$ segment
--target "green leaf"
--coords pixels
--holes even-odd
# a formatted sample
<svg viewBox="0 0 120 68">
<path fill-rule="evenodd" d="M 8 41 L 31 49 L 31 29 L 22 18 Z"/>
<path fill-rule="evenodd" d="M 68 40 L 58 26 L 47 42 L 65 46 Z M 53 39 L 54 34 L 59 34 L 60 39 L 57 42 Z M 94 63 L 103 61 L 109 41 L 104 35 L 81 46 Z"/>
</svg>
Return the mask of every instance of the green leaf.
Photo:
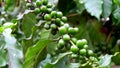
<svg viewBox="0 0 120 68">
<path fill-rule="evenodd" d="M 4 39 L 5 43 L 5 47 L 7 51 L 8 59 L 8 64 L 10 68 L 22 68 L 22 65 L 20 61 L 18 60 L 21 60 L 23 57 L 22 50 L 20 49 L 21 47 L 21 45 L 19 49 L 16 47 L 18 46 L 16 38 L 11 34 L 12 30 L 11 28 L 6 28 L 3 32 Z"/>
<path fill-rule="evenodd" d="M 26 54 L 25 55 L 25 62 L 23 66 L 23 68 L 36 68 L 36 67 L 40 61 L 42 61 L 44 58 L 45 60 L 46 54 L 45 52 L 47 51 L 45 50 L 47 45 L 51 42 L 53 41 L 46 39 L 48 40 L 44 39 L 41 39 L 37 42 L 39 43 L 37 43 L 32 47 L 31 47 L 28 49 Z"/>
<path fill-rule="evenodd" d="M 0 52 L 0 67 L 3 66 L 5 66 L 7 63 L 7 55 L 6 51 L 1 49 Z"/>
<path fill-rule="evenodd" d="M 120 20 L 120 7 L 118 7 L 113 13 L 114 18 L 118 20 L 119 22 Z"/>
<path fill-rule="evenodd" d="M 33 26 L 34 28 L 36 21 L 37 23 L 35 14 L 31 13 L 27 13 L 29 14 L 25 14 L 22 21 L 22 28 L 21 28 L 27 38 L 31 36 L 32 30 Z"/>
<path fill-rule="evenodd" d="M 112 0 L 103 0 L 103 5 L 102 10 L 103 8 L 102 16 L 105 18 L 109 17 L 110 13 L 111 15 L 112 9 Z"/>
<path fill-rule="evenodd" d="M 116 52 L 114 56 L 113 55 L 112 60 L 116 65 L 120 65 L 120 60 L 119 62 L 120 58 L 120 52 Z"/>
<path fill-rule="evenodd" d="M 72 54 L 72 52 L 65 52 L 67 53 L 62 53 L 54 57 L 52 61 L 52 64 L 55 64 L 63 58 L 68 55 Z"/>
<path fill-rule="evenodd" d="M 83 0 L 83 2 L 87 11 L 93 16 L 95 16 L 99 21 L 100 17 L 100 16 L 102 12 L 102 7 L 103 1 L 101 0 Z"/>
<path fill-rule="evenodd" d="M 113 0 L 114 3 L 120 6 L 120 0 Z"/>
<path fill-rule="evenodd" d="M 44 68 L 54 68 L 53 64 L 47 63 Z"/>
<path fill-rule="evenodd" d="M 111 62 L 112 55 L 110 55 L 106 54 L 106 55 L 102 57 L 102 58 L 99 62 L 100 66 L 102 67 L 109 66 L 109 65 Z"/>
<path fill-rule="evenodd" d="M 80 64 L 81 63 L 69 63 L 69 65 L 68 63 L 66 68 L 79 68 Z"/>
</svg>

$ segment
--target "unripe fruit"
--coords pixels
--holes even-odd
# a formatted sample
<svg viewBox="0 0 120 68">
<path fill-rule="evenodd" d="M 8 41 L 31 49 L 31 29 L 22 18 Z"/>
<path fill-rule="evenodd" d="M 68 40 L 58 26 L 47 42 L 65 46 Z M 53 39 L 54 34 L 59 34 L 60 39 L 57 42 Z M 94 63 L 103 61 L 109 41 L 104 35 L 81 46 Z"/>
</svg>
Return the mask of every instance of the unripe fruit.
<svg viewBox="0 0 120 68">
<path fill-rule="evenodd" d="M 55 22 L 60 23 L 61 19 L 60 21 L 60 18 L 56 18 L 55 21 Z"/>
<path fill-rule="evenodd" d="M 86 49 L 81 49 L 80 51 L 80 55 L 86 55 L 86 51 L 87 53 Z"/>
<path fill-rule="evenodd" d="M 58 43 L 57 47 L 58 49 L 62 49 L 64 46 L 63 45 L 59 45 Z"/>
<path fill-rule="evenodd" d="M 52 4 L 47 4 L 47 8 L 51 8 L 52 6 Z"/>
<path fill-rule="evenodd" d="M 88 55 L 91 56 L 93 55 L 93 51 L 92 50 L 88 50 Z"/>
<path fill-rule="evenodd" d="M 60 19 L 64 22 L 67 22 L 67 17 L 64 16 Z"/>
<path fill-rule="evenodd" d="M 62 39 L 61 38 L 58 42 L 59 45 L 64 46 L 65 45 L 65 41 Z"/>
<path fill-rule="evenodd" d="M 74 29 L 73 27 L 75 34 L 79 32 L 79 30 L 76 26 Z"/>
<path fill-rule="evenodd" d="M 84 45 L 83 47 L 84 49 L 88 49 L 88 45 Z"/>
<path fill-rule="evenodd" d="M 26 3 L 26 7 L 31 7 L 33 5 L 30 3 Z"/>
<path fill-rule="evenodd" d="M 52 11 L 51 13 L 51 17 L 56 17 L 57 13 L 56 11 Z"/>
<path fill-rule="evenodd" d="M 69 26 L 69 25 L 70 24 L 66 23 L 62 26 L 65 26 L 68 30 Z"/>
<path fill-rule="evenodd" d="M 63 26 L 62 25 L 59 29 L 59 33 L 62 34 L 66 34 L 67 33 L 67 29 Z"/>
<path fill-rule="evenodd" d="M 72 42 L 76 44 L 77 40 L 77 38 L 71 38 Z"/>
<path fill-rule="evenodd" d="M 60 26 L 63 26 L 64 24 L 65 23 L 61 21 L 60 24 Z"/>
<path fill-rule="evenodd" d="M 73 58 L 77 58 L 80 57 L 76 54 L 72 54 L 71 57 Z"/>
<path fill-rule="evenodd" d="M 79 48 L 83 48 L 84 44 L 83 44 L 82 40 L 78 40 L 76 43 L 76 46 Z"/>
<path fill-rule="evenodd" d="M 65 41 L 69 41 L 70 40 L 70 36 L 68 34 L 64 34 L 66 35 L 63 35 L 63 40 Z"/>
<path fill-rule="evenodd" d="M 76 45 L 72 45 L 70 49 L 73 53 L 78 53 L 79 51 L 79 49 Z"/>
<path fill-rule="evenodd" d="M 52 29 L 56 29 L 58 27 L 54 24 L 51 24 L 50 28 Z"/>
<path fill-rule="evenodd" d="M 51 20 L 51 16 L 49 14 L 45 14 L 44 18 L 45 20 L 50 21 Z"/>
<path fill-rule="evenodd" d="M 56 18 L 55 20 L 55 24 L 58 26 L 60 26 L 60 22 L 61 22 L 60 18 Z"/>
<path fill-rule="evenodd" d="M 68 30 L 69 35 L 70 34 L 74 34 L 74 30 L 73 27 L 69 27 Z"/>
<path fill-rule="evenodd" d="M 59 18 L 63 16 L 62 12 L 58 11 L 60 12 L 57 12 L 57 17 Z"/>
<path fill-rule="evenodd" d="M 41 8 L 41 12 L 47 12 L 47 7 L 46 6 L 42 6 Z"/>
<path fill-rule="evenodd" d="M 86 39 L 82 39 L 82 43 L 83 45 L 87 44 L 87 40 Z"/>
<path fill-rule="evenodd" d="M 47 10 L 48 13 L 51 13 L 52 11 L 51 7 L 50 9 L 49 7 Z"/>
<path fill-rule="evenodd" d="M 43 5 L 47 5 L 48 4 L 48 0 L 42 0 Z"/>
<path fill-rule="evenodd" d="M 39 8 L 35 8 L 34 12 L 37 14 L 40 13 L 40 9 Z"/>
<path fill-rule="evenodd" d="M 42 3 L 41 1 L 36 1 L 36 6 L 39 7 L 43 4 Z"/>
</svg>

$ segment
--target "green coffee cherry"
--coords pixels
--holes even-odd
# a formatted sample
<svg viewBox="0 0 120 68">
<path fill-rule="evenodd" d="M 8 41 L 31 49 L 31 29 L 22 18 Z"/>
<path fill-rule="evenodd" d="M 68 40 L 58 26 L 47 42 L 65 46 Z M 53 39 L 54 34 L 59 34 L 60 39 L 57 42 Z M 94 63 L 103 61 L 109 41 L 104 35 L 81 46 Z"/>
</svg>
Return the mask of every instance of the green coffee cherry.
<svg viewBox="0 0 120 68">
<path fill-rule="evenodd" d="M 61 22 L 60 18 L 56 18 L 55 21 L 57 26 L 60 26 L 60 22 Z"/>
<path fill-rule="evenodd" d="M 68 30 L 69 26 L 69 25 L 70 24 L 66 23 L 62 26 L 65 26 Z"/>
<path fill-rule="evenodd" d="M 48 4 L 48 0 L 42 0 L 43 5 L 47 5 Z"/>
<path fill-rule="evenodd" d="M 84 45 L 83 47 L 84 49 L 88 49 L 88 45 Z"/>
<path fill-rule="evenodd" d="M 49 13 L 51 13 L 52 12 L 52 8 L 48 8 L 47 11 Z"/>
<path fill-rule="evenodd" d="M 51 17 L 56 17 L 57 13 L 56 11 L 52 11 L 51 13 Z"/>
<path fill-rule="evenodd" d="M 77 58 L 80 57 L 76 54 L 72 54 L 71 57 L 73 58 Z"/>
<path fill-rule="evenodd" d="M 77 40 L 77 38 L 71 38 L 72 42 L 76 44 Z"/>
<path fill-rule="evenodd" d="M 57 12 L 57 17 L 60 18 L 63 16 L 62 12 L 58 11 L 60 12 Z"/>
<path fill-rule="evenodd" d="M 78 53 L 79 51 L 79 49 L 76 45 L 72 45 L 70 49 L 73 53 Z"/>
<path fill-rule="evenodd" d="M 72 29 L 74 29 L 74 34 L 78 33 L 79 31 L 80 30 L 76 27 Z"/>
<path fill-rule="evenodd" d="M 63 26 L 64 24 L 65 23 L 61 21 L 60 24 L 60 26 Z"/>
<path fill-rule="evenodd" d="M 86 45 L 87 44 L 87 40 L 85 39 L 83 39 L 81 40 L 83 45 Z"/>
<path fill-rule="evenodd" d="M 59 29 L 59 33 L 62 34 L 66 34 L 67 33 L 67 29 L 63 26 L 62 25 Z"/>
<path fill-rule="evenodd" d="M 52 6 L 52 4 L 47 4 L 47 8 L 51 8 Z"/>
<path fill-rule="evenodd" d="M 64 22 L 67 22 L 67 17 L 64 16 L 60 19 Z"/>
<path fill-rule="evenodd" d="M 79 48 L 83 48 L 84 44 L 83 44 L 82 40 L 78 40 L 76 43 L 76 46 Z"/>
<path fill-rule="evenodd" d="M 30 3 L 26 3 L 26 7 L 31 7 L 33 5 Z"/>
<path fill-rule="evenodd" d="M 41 8 L 41 12 L 47 12 L 47 7 L 46 6 L 42 6 Z"/>
<path fill-rule="evenodd" d="M 61 19 L 60 21 L 60 18 L 56 18 L 55 21 L 55 22 L 60 23 Z"/>
<path fill-rule="evenodd" d="M 68 33 L 73 35 L 77 33 L 79 31 L 77 27 L 73 28 L 74 27 L 69 27 L 68 29 Z"/>
<path fill-rule="evenodd" d="M 51 24 L 50 28 L 52 29 L 56 29 L 57 28 L 56 24 Z"/>
<path fill-rule="evenodd" d="M 42 3 L 41 1 L 36 1 L 36 6 L 39 7 L 43 4 Z"/>
<path fill-rule="evenodd" d="M 86 49 L 81 49 L 80 51 L 80 55 L 86 55 L 86 51 L 87 53 Z"/>
<path fill-rule="evenodd" d="M 51 16 L 49 14 L 45 14 L 44 18 L 45 20 L 50 21 L 51 20 Z"/>
<path fill-rule="evenodd" d="M 69 35 L 70 34 L 74 34 L 74 28 L 73 27 L 69 27 L 68 30 Z"/>
<path fill-rule="evenodd" d="M 68 34 L 64 34 L 66 35 L 63 35 L 63 40 L 65 41 L 69 41 L 70 40 L 70 36 Z"/>
<path fill-rule="evenodd" d="M 34 12 L 37 14 L 40 13 L 40 9 L 39 8 L 35 8 Z"/>
<path fill-rule="evenodd" d="M 64 46 L 65 45 L 65 41 L 62 39 L 61 38 L 58 42 L 59 45 Z"/>
<path fill-rule="evenodd" d="M 93 55 L 93 51 L 92 50 L 88 50 L 88 55 L 91 56 Z"/>
</svg>

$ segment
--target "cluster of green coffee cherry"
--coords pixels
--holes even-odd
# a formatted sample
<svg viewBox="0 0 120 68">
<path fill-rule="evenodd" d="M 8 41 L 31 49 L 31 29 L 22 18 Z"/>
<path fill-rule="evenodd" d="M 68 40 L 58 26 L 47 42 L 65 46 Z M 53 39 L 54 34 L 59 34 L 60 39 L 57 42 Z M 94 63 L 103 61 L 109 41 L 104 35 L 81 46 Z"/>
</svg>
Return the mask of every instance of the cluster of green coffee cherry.
<svg viewBox="0 0 120 68">
<path fill-rule="evenodd" d="M 76 58 L 80 55 L 81 56 L 91 56 L 93 55 L 93 51 L 88 49 L 87 41 L 86 39 L 78 40 L 73 36 L 79 32 L 79 29 L 76 27 L 71 27 L 67 22 L 66 24 L 67 20 L 67 17 L 62 15 L 64 14 L 63 13 L 59 11 L 55 11 L 52 9 L 52 5 L 48 3 L 48 0 L 42 0 L 40 1 L 36 1 L 35 5 L 34 8 L 35 6 L 34 13 L 37 14 L 39 16 L 43 17 L 43 20 L 45 20 L 44 28 L 48 30 L 50 29 L 52 34 L 55 35 L 57 33 L 59 33 L 61 35 L 58 41 L 57 50 L 67 49 L 65 50 L 70 51 L 74 54 L 70 55 L 74 58 Z M 34 6 L 30 3 L 27 3 L 27 7 L 29 7 Z"/>
</svg>

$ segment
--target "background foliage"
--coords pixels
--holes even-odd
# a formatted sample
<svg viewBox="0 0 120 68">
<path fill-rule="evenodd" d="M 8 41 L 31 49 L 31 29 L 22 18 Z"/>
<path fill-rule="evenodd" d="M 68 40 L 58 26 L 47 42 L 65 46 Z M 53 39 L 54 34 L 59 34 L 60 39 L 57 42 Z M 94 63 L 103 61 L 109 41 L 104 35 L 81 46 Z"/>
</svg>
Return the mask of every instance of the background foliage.
<svg viewBox="0 0 120 68">
<path fill-rule="evenodd" d="M 0 68 L 51 68 L 74 68 L 78 67 L 82 68 L 88 68 L 88 67 L 92 68 L 98 64 L 99 68 L 109 68 L 116 67 L 120 65 L 120 60 L 119 62 L 120 56 L 120 0 L 49 0 L 49 3 L 53 5 L 52 10 L 54 10 L 61 11 L 68 19 L 67 23 L 74 27 L 79 27 L 79 32 L 74 36 L 78 39 L 87 39 L 89 47 L 94 53 L 95 55 L 89 59 L 83 64 L 78 63 L 80 62 L 76 62 L 69 57 L 72 53 L 63 51 L 60 54 L 55 52 L 56 48 L 56 45 L 59 43 L 53 40 L 55 40 L 60 36 L 58 32 L 56 35 L 52 35 L 50 30 L 47 30 L 43 28 L 44 24 L 45 21 L 41 19 L 39 22 L 37 19 L 37 15 L 33 12 L 35 11 L 27 9 L 26 4 L 27 3 L 29 2 L 33 4 L 33 6 L 36 1 L 36 0 L 7 0 L 0 0 Z M 90 62 L 92 61 L 93 63 Z"/>
</svg>

